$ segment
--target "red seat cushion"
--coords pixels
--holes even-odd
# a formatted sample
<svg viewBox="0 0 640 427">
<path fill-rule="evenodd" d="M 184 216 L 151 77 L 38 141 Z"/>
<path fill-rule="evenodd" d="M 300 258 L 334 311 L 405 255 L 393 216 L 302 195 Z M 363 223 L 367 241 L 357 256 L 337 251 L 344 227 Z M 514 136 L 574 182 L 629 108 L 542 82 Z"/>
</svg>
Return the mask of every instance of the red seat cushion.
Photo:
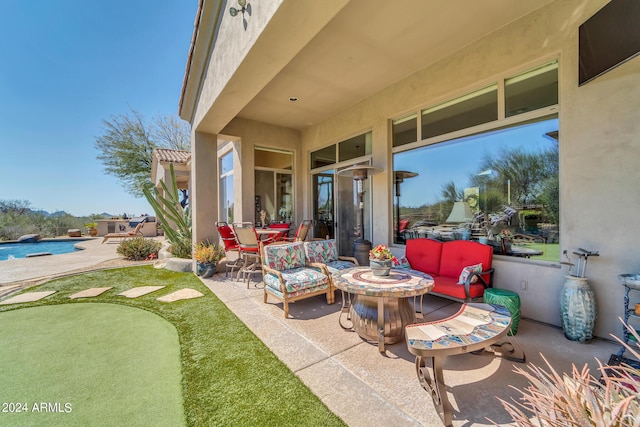
<svg viewBox="0 0 640 427">
<path fill-rule="evenodd" d="M 431 292 L 449 296 L 463 300 L 467 298 L 465 291 L 465 286 L 457 284 L 458 277 L 438 276 L 434 277 L 435 285 Z M 470 298 L 479 298 L 483 296 L 485 288 L 480 282 L 470 284 Z"/>
</svg>

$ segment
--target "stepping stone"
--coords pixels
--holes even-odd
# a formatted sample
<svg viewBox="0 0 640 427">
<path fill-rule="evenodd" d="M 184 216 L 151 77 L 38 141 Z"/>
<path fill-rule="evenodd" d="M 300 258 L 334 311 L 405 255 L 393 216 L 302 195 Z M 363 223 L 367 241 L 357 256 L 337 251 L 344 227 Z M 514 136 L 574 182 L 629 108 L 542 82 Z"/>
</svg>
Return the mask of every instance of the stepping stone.
<svg viewBox="0 0 640 427">
<path fill-rule="evenodd" d="M 205 295 L 200 292 L 190 288 L 185 288 L 167 295 L 157 298 L 158 301 L 165 302 L 172 302 L 180 300 L 190 299 L 200 297 Z"/>
<path fill-rule="evenodd" d="M 124 296 L 128 298 L 136 298 L 158 290 L 163 288 L 166 286 L 142 286 L 140 287 L 135 287 L 123 292 L 118 294 L 120 296 Z"/>
<path fill-rule="evenodd" d="M 25 293 L 21 294 L 0 302 L 0 305 L 12 304 L 30 302 L 37 301 L 50 295 L 57 291 L 43 291 L 41 292 L 33 292 Z"/>
<path fill-rule="evenodd" d="M 107 291 L 113 288 L 111 287 L 104 287 L 100 288 L 92 288 L 82 291 L 78 292 L 74 294 L 69 297 L 71 299 L 85 298 L 94 297 L 98 296 Z"/>
</svg>

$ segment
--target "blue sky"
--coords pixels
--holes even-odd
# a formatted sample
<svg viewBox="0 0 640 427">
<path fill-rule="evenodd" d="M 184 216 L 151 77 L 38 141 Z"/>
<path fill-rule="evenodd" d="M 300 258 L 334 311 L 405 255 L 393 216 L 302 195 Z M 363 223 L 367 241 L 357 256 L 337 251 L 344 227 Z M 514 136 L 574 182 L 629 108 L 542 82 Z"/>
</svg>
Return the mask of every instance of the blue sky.
<svg viewBox="0 0 640 427">
<path fill-rule="evenodd" d="M 144 199 L 130 196 L 115 177 L 104 174 L 102 164 L 96 159 L 95 138 L 101 134 L 104 119 L 136 110 L 149 119 L 157 115 L 176 115 L 198 0 L 30 0 L 0 0 L 0 160 L 0 200 L 28 200 L 32 208 L 50 211 L 63 210 L 77 216 L 106 212 L 113 214 L 139 214 L 153 211 Z"/>
<path fill-rule="evenodd" d="M 394 155 L 394 169 L 418 172 L 419 176 L 409 179 L 402 183 L 401 192 L 401 206 L 416 207 L 435 203 L 442 199 L 441 192 L 446 183 L 453 181 L 459 191 L 471 186 L 470 176 L 475 175 L 482 171 L 479 167 L 480 160 L 487 154 L 497 156 L 501 149 L 509 149 L 520 148 L 528 152 L 539 153 L 557 147 L 557 142 L 544 134 L 548 132 L 557 131 L 559 125 L 558 118 L 542 121 L 458 139 L 446 144 L 439 144 L 432 147 L 426 147 Z"/>
</svg>

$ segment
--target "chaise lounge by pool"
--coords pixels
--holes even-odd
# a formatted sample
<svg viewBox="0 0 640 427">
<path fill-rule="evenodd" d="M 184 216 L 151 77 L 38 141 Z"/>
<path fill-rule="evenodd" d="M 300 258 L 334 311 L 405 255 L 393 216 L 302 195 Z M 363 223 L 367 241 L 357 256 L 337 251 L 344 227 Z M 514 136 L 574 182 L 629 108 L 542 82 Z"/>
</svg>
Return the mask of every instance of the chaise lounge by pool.
<svg viewBox="0 0 640 427">
<path fill-rule="evenodd" d="M 45 240 L 35 243 L 0 243 L 0 261 L 8 260 L 16 258 L 26 258 L 32 256 L 41 256 L 45 254 L 50 255 L 55 255 L 73 252 L 82 249 L 75 247 L 76 244 L 85 240 L 86 239 L 78 239 L 72 240 L 66 239 L 64 240 Z"/>
</svg>

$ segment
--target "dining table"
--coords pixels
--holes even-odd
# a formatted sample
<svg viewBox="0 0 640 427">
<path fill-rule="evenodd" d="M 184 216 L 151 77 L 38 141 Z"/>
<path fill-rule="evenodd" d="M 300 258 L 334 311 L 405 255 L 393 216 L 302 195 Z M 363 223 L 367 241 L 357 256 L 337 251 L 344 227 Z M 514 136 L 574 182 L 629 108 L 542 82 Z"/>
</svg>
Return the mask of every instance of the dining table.
<svg viewBox="0 0 640 427">
<path fill-rule="evenodd" d="M 256 232 L 261 242 L 262 241 L 267 241 L 274 238 L 276 236 L 284 233 L 285 236 L 289 234 L 290 228 L 255 228 Z"/>
</svg>

